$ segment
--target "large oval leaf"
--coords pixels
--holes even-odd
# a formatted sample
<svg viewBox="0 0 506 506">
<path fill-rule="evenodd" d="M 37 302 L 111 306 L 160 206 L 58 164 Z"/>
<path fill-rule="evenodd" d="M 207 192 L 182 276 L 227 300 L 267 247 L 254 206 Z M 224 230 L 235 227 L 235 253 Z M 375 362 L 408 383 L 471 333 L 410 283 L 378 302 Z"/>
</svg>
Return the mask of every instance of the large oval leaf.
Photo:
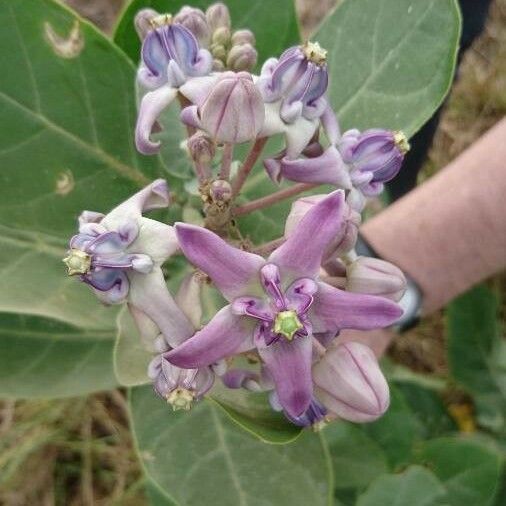
<svg viewBox="0 0 506 506">
<path fill-rule="evenodd" d="M 270 56 L 278 56 L 286 48 L 298 42 L 299 36 L 293 0 L 278 0 L 274 2 L 267 0 L 229 0 L 225 2 L 230 11 L 233 29 L 249 28 L 254 32 L 256 39 L 256 45 L 259 55 L 259 65 Z M 114 40 L 134 62 L 138 62 L 140 53 L 140 43 L 134 28 L 133 21 L 136 13 L 142 8 L 150 7 L 161 13 L 169 11 L 174 15 L 182 6 L 189 5 L 205 10 L 208 6 L 216 2 L 212 0 L 196 0 L 189 2 L 182 0 L 134 0 L 129 3 L 120 19 L 115 31 Z"/>
<path fill-rule="evenodd" d="M 331 472 L 320 437 L 310 432 L 305 433 L 292 445 L 266 445 L 238 428 L 215 405 L 204 402 L 198 405 L 190 413 L 172 412 L 166 406 L 153 396 L 150 387 L 137 387 L 131 391 L 130 402 L 133 428 L 141 460 L 149 477 L 180 506 L 205 504 L 209 506 L 245 506 L 261 504 L 267 506 L 306 506 L 310 504 L 316 506 L 332 504 Z"/>
<path fill-rule="evenodd" d="M 441 103 L 451 84 L 455 65 L 460 31 L 460 14 L 456 0 L 429 0 L 421 2 L 414 0 L 345 0 L 325 21 L 314 36 L 328 51 L 328 61 L 330 72 L 330 98 L 343 128 L 366 128 L 379 127 L 401 130 L 410 136 L 420 128 Z"/>
<path fill-rule="evenodd" d="M 75 231 L 77 215 L 84 209 L 106 211 L 156 176 L 163 175 L 163 168 L 158 158 L 141 157 L 136 153 L 133 142 L 133 127 L 135 123 L 134 68 L 128 58 L 93 27 L 59 4 L 50 0 L 28 0 L 21 2 L 0 0 L 0 52 L 5 69 L 0 80 L 0 113 L 4 126 L 0 142 L 0 254 L 2 282 L 0 290 L 0 311 L 9 312 L 1 338 L 0 369 L 13 375 L 11 380 L 4 376 L 5 393 L 15 396 L 50 396 L 73 395 L 113 386 L 112 355 L 116 311 L 100 306 L 87 287 L 67 278 L 61 261 L 69 238 Z"/>
</svg>

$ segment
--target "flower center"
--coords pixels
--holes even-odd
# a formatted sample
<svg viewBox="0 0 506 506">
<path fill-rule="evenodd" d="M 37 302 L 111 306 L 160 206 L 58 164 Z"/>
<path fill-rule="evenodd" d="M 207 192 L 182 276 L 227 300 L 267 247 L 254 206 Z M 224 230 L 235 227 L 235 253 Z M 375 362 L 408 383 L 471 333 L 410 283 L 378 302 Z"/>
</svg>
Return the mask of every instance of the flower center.
<svg viewBox="0 0 506 506">
<path fill-rule="evenodd" d="M 78 249 L 72 248 L 69 253 L 63 260 L 67 267 L 69 276 L 76 275 L 83 275 L 88 273 L 91 267 L 91 256 L 85 252 Z"/>
<path fill-rule="evenodd" d="M 322 65 L 326 63 L 327 57 L 327 50 L 323 49 L 318 42 L 314 42 L 308 41 L 302 46 L 302 50 L 306 58 L 310 61 L 318 65 Z"/>
<path fill-rule="evenodd" d="M 191 409 L 194 398 L 194 393 L 186 388 L 178 387 L 167 394 L 166 398 L 167 402 L 171 405 L 174 411 L 181 410 L 187 411 Z"/>
<path fill-rule="evenodd" d="M 293 310 L 285 310 L 287 311 L 282 311 L 277 314 L 274 323 L 274 329 L 273 329 L 276 334 L 280 334 L 284 336 L 287 340 L 291 341 L 295 333 L 299 330 L 303 328 L 303 326 L 295 311 Z"/>
<path fill-rule="evenodd" d="M 395 132 L 394 133 L 394 142 L 395 144 L 401 152 L 402 154 L 406 154 L 410 149 L 410 145 L 405 135 L 402 131 L 397 131 Z"/>
<path fill-rule="evenodd" d="M 168 14 L 161 14 L 150 19 L 149 22 L 152 28 L 155 29 L 168 25 L 172 24 L 172 15 L 167 13 Z"/>
</svg>

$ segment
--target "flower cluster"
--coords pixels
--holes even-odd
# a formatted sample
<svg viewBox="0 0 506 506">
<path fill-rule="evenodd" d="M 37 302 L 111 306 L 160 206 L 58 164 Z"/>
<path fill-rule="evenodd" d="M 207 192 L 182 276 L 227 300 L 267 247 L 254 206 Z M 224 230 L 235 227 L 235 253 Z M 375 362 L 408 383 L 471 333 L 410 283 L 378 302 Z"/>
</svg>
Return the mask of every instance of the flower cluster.
<svg viewBox="0 0 506 506">
<path fill-rule="evenodd" d="M 268 58 L 257 75 L 251 73 L 257 59 L 254 35 L 247 29 L 232 30 L 228 10 L 221 2 L 204 11 L 186 6 L 173 16 L 148 9 L 139 12 L 134 23 L 143 42 L 137 83 L 141 96 L 135 139 L 138 151 L 147 155 L 159 152 L 160 140 L 155 139 L 165 112 L 179 101 L 181 121 L 188 127 L 185 149 L 194 170 L 203 207 L 204 226 L 180 222 L 171 226 L 142 216 L 145 211 L 169 206 L 169 192 L 165 182 L 158 179 L 107 214 L 85 211 L 79 218 L 79 233 L 71 239 L 69 254 L 64 260 L 71 274 L 90 286 L 102 303 L 111 304 L 126 303 L 153 358 L 148 371 L 156 393 L 177 409 L 187 409 L 211 389 L 217 379 L 229 388 L 269 393 L 270 404 L 296 425 L 317 427 L 336 416 L 357 422 L 372 421 L 385 412 L 389 403 L 388 386 L 371 349 L 357 342 L 340 343 L 339 334 L 344 329 L 368 330 L 393 325 L 402 312 L 398 304 L 406 285 L 402 271 L 385 261 L 356 256 L 355 247 L 362 211 L 368 199 L 381 193 L 385 182 L 397 175 L 409 146 L 403 133 L 378 129 L 341 131 L 326 94 L 329 83 L 326 52 L 316 41 L 289 48 L 278 58 Z M 331 193 L 306 195 L 293 202 L 282 237 L 263 245 L 252 245 L 245 230 L 239 230 L 235 217 L 250 213 L 322 184 L 333 185 Z M 272 183 L 273 193 L 245 203 L 241 190 L 256 163 L 261 160 Z M 174 296 L 168 290 L 161 266 L 173 255 L 182 255 L 195 270 L 186 276 Z M 205 284 L 221 294 L 224 301 L 214 314 L 202 315 L 201 292 Z M 280 133 L 285 140 L 282 151 L 262 157 L 268 139 Z M 234 160 L 234 145 L 251 142 L 250 151 L 242 162 Z M 248 369 L 237 365 L 239 356 L 246 355 L 255 365 Z M 298 183 L 277 189 L 282 179 Z"/>
</svg>

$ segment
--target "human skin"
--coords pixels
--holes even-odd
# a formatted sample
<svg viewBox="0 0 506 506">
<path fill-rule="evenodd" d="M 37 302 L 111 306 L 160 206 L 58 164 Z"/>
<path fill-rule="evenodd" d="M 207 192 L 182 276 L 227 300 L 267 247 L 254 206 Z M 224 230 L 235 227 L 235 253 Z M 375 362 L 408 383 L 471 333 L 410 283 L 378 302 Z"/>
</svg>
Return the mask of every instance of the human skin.
<svg viewBox="0 0 506 506">
<path fill-rule="evenodd" d="M 422 314 L 426 315 L 438 310 L 458 295 L 477 283 L 506 268 L 506 118 L 499 122 L 446 167 L 428 181 L 414 190 L 363 225 L 360 232 L 380 257 L 398 266 L 420 286 L 423 294 Z M 368 332 L 344 331 L 339 341 L 359 340 L 371 346 L 378 356 L 382 355 L 395 334 L 387 329 Z"/>
</svg>

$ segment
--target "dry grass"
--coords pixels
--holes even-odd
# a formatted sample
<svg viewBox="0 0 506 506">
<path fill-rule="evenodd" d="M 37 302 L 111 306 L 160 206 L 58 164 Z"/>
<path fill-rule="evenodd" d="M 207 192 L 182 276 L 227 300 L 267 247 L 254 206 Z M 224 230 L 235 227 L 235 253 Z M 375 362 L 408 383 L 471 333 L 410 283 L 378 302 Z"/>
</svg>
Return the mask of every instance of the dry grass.
<svg viewBox="0 0 506 506">
<path fill-rule="evenodd" d="M 128 427 L 123 393 L 118 391 L 77 399 L 50 401 L 0 401 L 0 504 L 4 506 L 95 505 L 139 506 L 144 504 L 142 476 L 133 449 Z M 491 18 L 483 35 L 466 55 L 460 69 L 459 78 L 448 101 L 429 161 L 421 177 L 422 180 L 446 164 L 506 113 L 506 0 L 497 0 L 492 9 Z M 444 321 L 441 313 L 424 320 L 419 327 L 399 338 L 391 351 L 395 359 L 411 365 L 420 371 L 441 373 L 445 370 L 444 335 Z M 69 0 L 68 3 L 81 6 L 83 13 L 104 28 L 109 29 L 122 0 L 94 1 Z M 322 13 L 334 0 L 324 0 L 316 4 L 322 9 L 308 8 L 309 3 L 298 0 L 298 8 L 307 26 L 316 24 Z"/>
</svg>

